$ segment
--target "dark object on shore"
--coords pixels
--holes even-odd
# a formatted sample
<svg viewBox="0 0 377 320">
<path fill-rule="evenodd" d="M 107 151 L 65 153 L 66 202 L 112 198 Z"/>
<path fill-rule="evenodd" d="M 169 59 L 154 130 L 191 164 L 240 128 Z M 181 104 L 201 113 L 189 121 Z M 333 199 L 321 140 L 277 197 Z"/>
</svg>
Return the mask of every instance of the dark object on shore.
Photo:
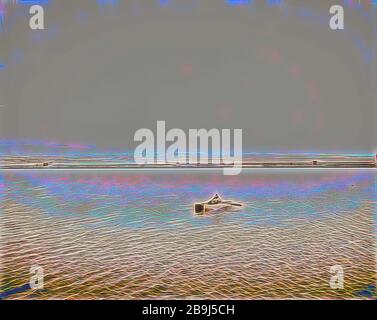
<svg viewBox="0 0 377 320">
<path fill-rule="evenodd" d="M 204 202 L 194 204 L 194 211 L 196 215 L 202 215 L 206 213 L 213 212 L 225 211 L 230 210 L 237 208 L 237 209 L 243 206 L 243 204 L 229 200 L 224 200 L 216 193 L 212 198 Z"/>
</svg>

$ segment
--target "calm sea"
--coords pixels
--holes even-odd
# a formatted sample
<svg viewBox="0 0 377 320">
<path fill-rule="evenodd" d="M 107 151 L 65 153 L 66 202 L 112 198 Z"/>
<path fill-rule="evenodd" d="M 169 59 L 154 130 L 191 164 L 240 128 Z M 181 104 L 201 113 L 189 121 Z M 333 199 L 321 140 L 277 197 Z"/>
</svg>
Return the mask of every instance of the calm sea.
<svg viewBox="0 0 377 320">
<path fill-rule="evenodd" d="M 1 204 L 1 279 L 0 296 L 9 299 L 36 298 L 69 298 L 73 299 L 126 298 L 217 298 L 325 298 L 376 297 L 376 172 L 371 170 L 316 170 L 304 169 L 270 170 L 244 170 L 240 176 L 223 176 L 221 171 L 204 170 L 74 171 L 4 171 L 0 174 Z M 215 193 L 219 193 L 223 198 L 243 202 L 245 206 L 241 210 L 200 216 L 193 215 L 193 203 L 209 199 Z M 31 266 L 43 267 L 44 289 L 34 291 L 28 286 Z M 331 266 L 341 266 L 344 274 L 344 288 L 332 289 L 329 284 L 332 275 Z"/>
</svg>

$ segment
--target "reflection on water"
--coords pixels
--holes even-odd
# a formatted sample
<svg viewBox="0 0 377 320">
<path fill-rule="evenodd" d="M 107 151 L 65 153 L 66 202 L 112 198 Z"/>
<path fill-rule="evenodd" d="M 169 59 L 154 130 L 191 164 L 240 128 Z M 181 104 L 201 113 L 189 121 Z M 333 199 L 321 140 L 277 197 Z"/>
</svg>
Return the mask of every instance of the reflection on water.
<svg viewBox="0 0 377 320">
<path fill-rule="evenodd" d="M 1 293 L 28 284 L 30 266 L 36 264 L 43 266 L 45 274 L 45 289 L 36 293 L 29 289 L 12 295 L 8 298 L 210 298 L 325 297 L 369 297 L 375 294 L 375 261 L 374 228 L 376 174 L 369 170 L 319 170 L 271 171 L 244 170 L 240 176 L 223 176 L 221 172 L 180 170 L 179 172 L 145 171 L 62 171 L 8 171 L 0 174 L 2 245 Z M 209 199 L 216 191 L 228 199 L 244 202 L 246 206 L 241 211 L 204 216 L 194 216 L 192 206 L 194 202 Z M 346 280 L 342 291 L 329 288 L 331 265 L 343 265 Z"/>
</svg>

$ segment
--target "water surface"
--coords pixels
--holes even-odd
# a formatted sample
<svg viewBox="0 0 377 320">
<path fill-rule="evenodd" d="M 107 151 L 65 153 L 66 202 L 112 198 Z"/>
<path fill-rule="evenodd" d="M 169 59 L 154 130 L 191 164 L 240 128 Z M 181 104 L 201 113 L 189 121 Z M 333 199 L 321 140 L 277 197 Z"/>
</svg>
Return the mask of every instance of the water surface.
<svg viewBox="0 0 377 320">
<path fill-rule="evenodd" d="M 2 263 L 0 292 L 6 292 L 29 283 L 29 270 L 32 265 L 42 266 L 45 274 L 44 289 L 39 291 L 27 290 L 8 296 L 11 298 L 115 298 L 214 298 L 218 299 L 283 298 L 335 298 L 368 297 L 375 295 L 376 269 L 375 223 L 376 175 L 372 170 L 292 170 L 244 170 L 240 176 L 223 176 L 221 171 L 186 170 L 172 171 L 154 170 L 136 171 L 3 171 L 0 177 L 1 196 Z M 242 202 L 246 205 L 240 211 L 201 216 L 193 215 L 193 203 L 210 198 L 216 192 L 228 199 Z M 344 289 L 333 290 L 329 287 L 330 269 L 334 265 L 342 265 L 345 276 Z"/>
</svg>

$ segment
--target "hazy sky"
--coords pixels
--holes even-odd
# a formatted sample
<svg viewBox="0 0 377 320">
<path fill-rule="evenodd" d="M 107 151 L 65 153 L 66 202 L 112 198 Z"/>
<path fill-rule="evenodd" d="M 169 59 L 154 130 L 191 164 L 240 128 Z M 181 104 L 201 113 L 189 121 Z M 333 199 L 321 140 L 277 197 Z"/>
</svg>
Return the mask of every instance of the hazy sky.
<svg viewBox="0 0 377 320">
<path fill-rule="evenodd" d="M 96 144 L 100 147 L 113 146 L 128 149 L 134 148 L 133 135 L 138 128 L 156 128 L 156 120 L 165 120 L 168 128 L 242 128 L 244 149 L 257 150 L 373 151 L 376 139 L 376 59 L 371 58 L 370 49 L 376 46 L 377 28 L 357 9 L 346 9 L 346 31 L 331 31 L 327 22 L 329 6 L 340 1 L 291 1 L 282 8 L 271 8 L 263 0 L 250 5 L 231 7 L 222 0 L 172 0 L 169 6 L 161 6 L 158 1 L 119 1 L 119 5 L 102 7 L 95 1 L 79 1 L 55 0 L 46 9 L 46 31 L 33 31 L 29 29 L 27 16 L 11 8 L 3 30 L 0 34 L 0 59 L 6 66 L 0 73 L 0 98 L 1 138 L 26 138 Z"/>
</svg>

